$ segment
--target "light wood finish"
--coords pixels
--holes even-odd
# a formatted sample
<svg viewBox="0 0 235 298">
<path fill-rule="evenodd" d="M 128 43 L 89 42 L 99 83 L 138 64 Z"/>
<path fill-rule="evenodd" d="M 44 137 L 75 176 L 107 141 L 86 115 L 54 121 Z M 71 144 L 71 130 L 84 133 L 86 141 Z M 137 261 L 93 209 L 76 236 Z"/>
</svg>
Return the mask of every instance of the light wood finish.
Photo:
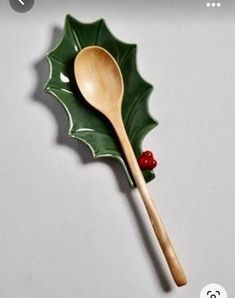
<svg viewBox="0 0 235 298">
<path fill-rule="evenodd" d="M 95 46 L 85 48 L 77 55 L 74 66 L 75 75 L 78 86 L 85 99 L 94 107 L 105 115 L 111 122 L 118 136 L 137 187 L 142 198 L 154 230 L 175 282 L 179 286 L 184 286 L 187 282 L 186 277 L 164 227 L 157 210 L 152 200 L 145 181 L 139 166 L 126 132 L 122 119 L 121 112 L 122 100 L 124 91 L 124 87 L 122 75 L 118 65 L 114 58 L 103 48 Z"/>
</svg>

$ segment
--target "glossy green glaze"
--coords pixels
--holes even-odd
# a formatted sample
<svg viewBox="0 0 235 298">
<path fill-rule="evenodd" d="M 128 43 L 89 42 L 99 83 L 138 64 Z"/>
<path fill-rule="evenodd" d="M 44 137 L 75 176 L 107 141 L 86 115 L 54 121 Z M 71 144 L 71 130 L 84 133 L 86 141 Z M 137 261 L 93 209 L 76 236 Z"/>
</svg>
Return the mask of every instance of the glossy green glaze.
<svg viewBox="0 0 235 298">
<path fill-rule="evenodd" d="M 95 158 L 102 157 L 112 157 L 119 161 L 122 165 L 131 186 L 135 186 L 118 140 L 111 125 L 105 117 L 88 105 L 80 93 L 76 84 L 74 76 L 74 60 L 77 54 L 82 48 L 93 45 L 98 45 L 104 48 L 111 53 L 118 63 L 122 72 L 125 87 L 122 110 L 122 114 L 125 127 L 137 158 L 142 154 L 142 140 L 148 132 L 159 123 L 149 115 L 147 100 L 153 88 L 149 83 L 142 79 L 138 72 L 136 64 L 136 45 L 123 43 L 113 36 L 102 19 L 93 23 L 85 24 L 80 22 L 68 15 L 65 21 L 64 34 L 58 46 L 47 55 L 50 66 L 50 77 L 44 89 L 54 95 L 61 103 L 64 107 L 68 115 L 70 124 L 69 135 L 86 143 L 90 148 Z M 147 182 L 156 177 L 152 171 L 142 171 Z"/>
</svg>

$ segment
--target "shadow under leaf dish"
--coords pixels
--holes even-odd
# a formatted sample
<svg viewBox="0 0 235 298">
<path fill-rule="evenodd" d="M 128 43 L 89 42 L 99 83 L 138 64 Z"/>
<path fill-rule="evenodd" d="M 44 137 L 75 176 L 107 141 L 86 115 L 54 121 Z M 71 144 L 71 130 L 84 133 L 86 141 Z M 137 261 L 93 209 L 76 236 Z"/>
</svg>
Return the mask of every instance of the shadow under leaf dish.
<svg viewBox="0 0 235 298">
<path fill-rule="evenodd" d="M 114 131 L 104 116 L 87 104 L 77 87 L 74 75 L 74 61 L 77 54 L 84 48 L 88 46 L 95 45 L 105 48 L 116 60 L 121 70 L 125 86 L 122 110 L 123 121 L 130 141 L 137 159 L 143 153 L 142 146 L 142 142 L 146 134 L 152 129 L 157 126 L 158 122 L 151 117 L 148 110 L 148 99 L 153 87 L 141 77 L 137 69 L 136 60 L 136 45 L 122 42 L 113 36 L 102 19 L 95 22 L 86 24 L 80 22 L 68 15 L 66 17 L 63 36 L 58 46 L 47 55 L 50 67 L 50 74 L 45 89 L 56 97 L 64 107 L 68 115 L 70 124 L 69 133 L 71 137 L 81 140 L 89 146 L 95 158 L 104 157 L 110 157 L 114 158 L 120 162 L 126 174 L 130 185 L 134 187 L 135 185 L 127 163 Z M 142 172 L 147 183 L 155 177 L 153 171 L 143 170 Z"/>
</svg>

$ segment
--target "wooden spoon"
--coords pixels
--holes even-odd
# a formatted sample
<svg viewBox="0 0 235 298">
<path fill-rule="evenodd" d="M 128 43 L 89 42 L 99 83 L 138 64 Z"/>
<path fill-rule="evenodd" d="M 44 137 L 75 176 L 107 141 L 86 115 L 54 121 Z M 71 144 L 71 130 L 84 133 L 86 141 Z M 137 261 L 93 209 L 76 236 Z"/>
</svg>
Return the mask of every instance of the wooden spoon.
<svg viewBox="0 0 235 298">
<path fill-rule="evenodd" d="M 76 81 L 79 88 L 86 101 L 106 116 L 112 124 L 115 130 L 123 149 L 127 161 L 133 176 L 135 182 L 143 201 L 150 219 L 153 228 L 176 284 L 179 286 L 184 286 L 187 282 L 186 277 L 175 252 L 161 220 L 158 212 L 155 207 L 150 195 L 145 181 L 141 171 L 129 140 L 123 123 L 121 111 L 124 88 L 123 78 L 118 64 L 109 52 L 102 48 L 97 46 L 91 46 L 85 48 L 79 52 L 75 60 L 74 68 Z"/>
</svg>

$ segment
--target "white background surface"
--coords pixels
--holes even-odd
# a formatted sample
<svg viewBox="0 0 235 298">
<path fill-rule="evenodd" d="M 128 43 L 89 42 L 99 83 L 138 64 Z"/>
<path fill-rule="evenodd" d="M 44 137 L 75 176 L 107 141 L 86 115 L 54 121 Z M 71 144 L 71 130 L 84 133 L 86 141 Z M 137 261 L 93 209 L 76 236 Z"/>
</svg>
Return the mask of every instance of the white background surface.
<svg viewBox="0 0 235 298">
<path fill-rule="evenodd" d="M 234 297 L 234 260 L 235 242 L 234 238 L 235 152 L 234 128 L 235 92 L 234 76 L 235 66 L 235 25 L 230 16 L 232 6 L 218 10 L 208 10 L 203 1 L 191 6 L 173 7 L 154 2 L 121 4 L 117 7 L 109 2 L 98 3 L 73 1 L 64 1 L 36 4 L 32 12 L 23 16 L 9 9 L 7 1 L 0 5 L 1 24 L 0 31 L 0 83 L 0 291 L 0 296 L 4 298 L 61 298 L 84 297 L 93 298 L 160 297 L 179 298 L 198 297 L 204 285 L 210 283 L 219 283 L 225 287 L 229 297 Z M 136 191 L 130 192 L 123 171 L 115 161 L 93 161 L 89 150 L 82 144 L 67 137 L 68 122 L 64 111 L 54 98 L 44 93 L 42 88 L 47 78 L 48 66 L 44 59 L 45 53 L 59 41 L 65 13 L 70 13 L 82 21 L 89 22 L 103 17 L 114 34 L 124 41 L 138 43 L 138 63 L 141 75 L 156 87 L 149 102 L 152 113 L 161 123 L 144 141 L 144 148 L 153 150 L 160 165 L 156 169 L 157 178 L 148 185 L 157 205 L 187 274 L 189 283 L 185 288 L 176 288 L 154 237 L 142 204 Z"/>
</svg>

